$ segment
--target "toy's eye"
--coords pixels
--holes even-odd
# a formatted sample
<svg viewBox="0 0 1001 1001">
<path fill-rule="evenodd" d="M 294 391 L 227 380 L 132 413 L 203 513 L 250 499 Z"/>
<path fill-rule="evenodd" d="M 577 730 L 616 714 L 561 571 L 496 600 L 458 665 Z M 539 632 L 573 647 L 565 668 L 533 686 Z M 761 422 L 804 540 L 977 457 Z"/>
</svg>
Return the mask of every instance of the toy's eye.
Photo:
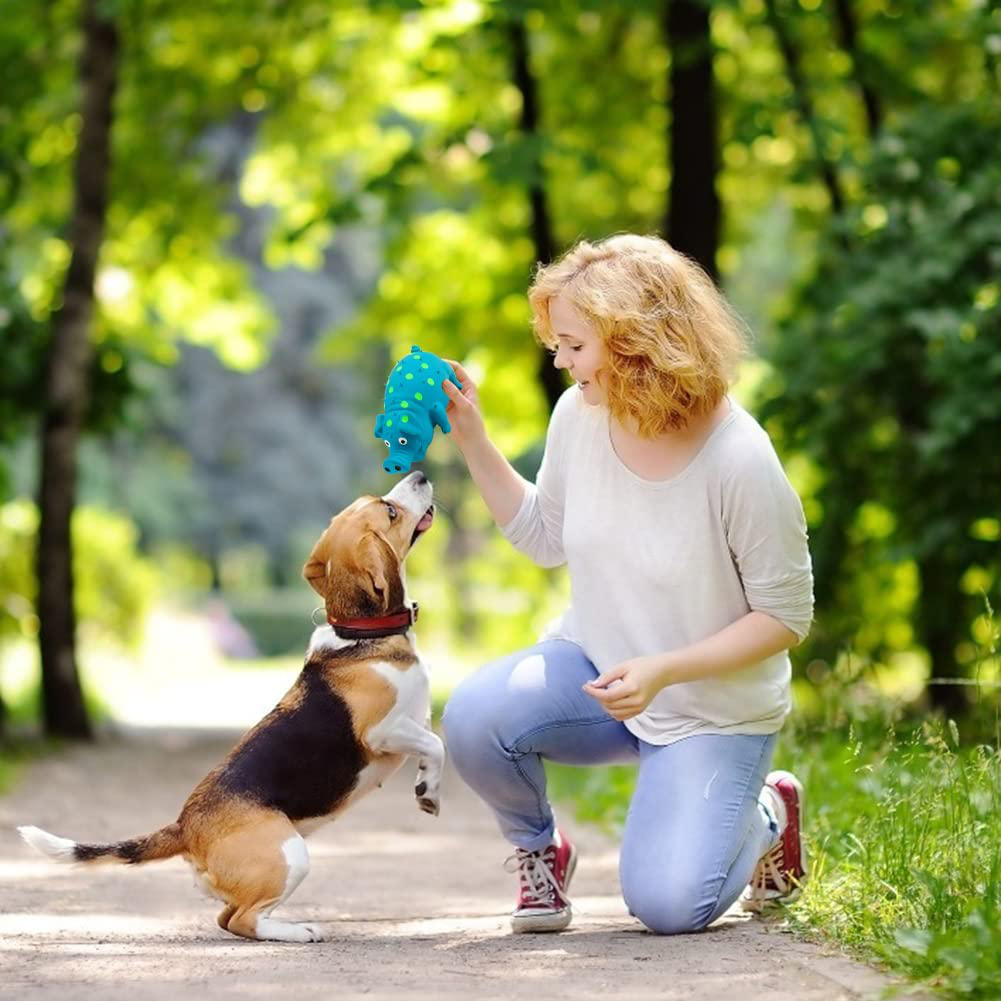
<svg viewBox="0 0 1001 1001">
<path fill-rule="evenodd" d="M 398 443 L 403 446 L 405 446 L 408 444 L 408 440 L 404 437 L 400 437 L 398 440 Z"/>
<path fill-rule="evenodd" d="M 391 448 L 391 444 L 389 440 L 384 440 L 384 444 L 385 444 L 387 448 Z"/>
</svg>

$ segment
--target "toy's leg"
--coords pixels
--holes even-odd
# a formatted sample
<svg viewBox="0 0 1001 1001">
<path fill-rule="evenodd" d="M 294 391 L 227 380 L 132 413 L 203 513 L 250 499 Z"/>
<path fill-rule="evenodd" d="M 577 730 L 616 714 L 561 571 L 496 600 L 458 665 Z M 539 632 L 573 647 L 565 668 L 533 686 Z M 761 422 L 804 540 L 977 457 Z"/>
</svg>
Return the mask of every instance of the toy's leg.
<svg viewBox="0 0 1001 1001">
<path fill-rule="evenodd" d="M 430 408 L 429 414 L 432 424 L 437 426 L 446 434 L 450 432 L 451 426 L 443 408 L 436 404 Z"/>
</svg>

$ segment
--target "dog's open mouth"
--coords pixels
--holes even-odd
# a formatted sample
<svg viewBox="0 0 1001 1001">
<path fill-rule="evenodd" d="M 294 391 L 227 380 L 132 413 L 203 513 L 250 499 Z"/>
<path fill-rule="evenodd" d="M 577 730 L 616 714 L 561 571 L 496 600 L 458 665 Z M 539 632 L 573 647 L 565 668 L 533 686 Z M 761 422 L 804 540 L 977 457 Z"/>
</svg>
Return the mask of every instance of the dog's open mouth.
<svg viewBox="0 0 1001 1001">
<path fill-rule="evenodd" d="M 433 502 L 421 518 L 418 523 L 411 539 L 411 546 L 416 542 L 418 538 L 430 528 L 433 522 L 435 510 Z"/>
</svg>

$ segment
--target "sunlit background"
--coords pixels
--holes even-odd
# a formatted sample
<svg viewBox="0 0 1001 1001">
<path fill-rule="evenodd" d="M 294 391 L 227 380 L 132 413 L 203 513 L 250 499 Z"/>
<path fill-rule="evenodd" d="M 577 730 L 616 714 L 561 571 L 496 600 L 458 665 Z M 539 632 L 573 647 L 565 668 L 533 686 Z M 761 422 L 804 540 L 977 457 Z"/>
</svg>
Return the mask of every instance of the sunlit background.
<svg viewBox="0 0 1001 1001">
<path fill-rule="evenodd" d="M 93 349 L 73 527 L 79 669 L 96 718 L 181 719 L 190 709 L 185 680 L 272 691 L 271 672 L 290 677 L 307 639 L 314 597 L 298 576 L 305 553 L 329 516 L 356 496 L 390 488 L 372 428 L 389 368 L 414 344 L 463 362 L 479 384 L 489 434 L 526 477 L 533 477 L 558 381 L 532 336 L 525 293 L 534 266 L 575 242 L 620 231 L 661 232 L 714 273 L 755 333 L 755 350 L 735 394 L 770 430 L 809 514 L 818 583 L 818 626 L 796 656 L 801 707 L 810 710 L 815 686 L 833 677 L 877 683 L 907 703 L 966 711 L 969 685 L 925 686 L 929 677 L 997 680 L 991 596 L 997 597 L 999 376 L 998 11 L 988 3 L 731 1 L 704 5 L 464 2 L 206 4 L 120 2 L 105 219 L 94 280 Z M 80 6 L 75 2 L 14 5 L 0 30 L 3 104 L 0 108 L 0 347 L 4 350 L 0 514 L 0 690 L 13 728 L 38 719 L 34 543 L 51 324 L 63 300 L 74 239 L 74 165 L 83 160 Z M 442 516 L 412 558 L 411 581 L 422 608 L 421 639 L 441 663 L 441 691 L 466 669 L 530 641 L 568 597 L 564 573 L 536 569 L 497 534 L 453 444 L 438 434 L 424 466 L 436 484 Z"/>
</svg>

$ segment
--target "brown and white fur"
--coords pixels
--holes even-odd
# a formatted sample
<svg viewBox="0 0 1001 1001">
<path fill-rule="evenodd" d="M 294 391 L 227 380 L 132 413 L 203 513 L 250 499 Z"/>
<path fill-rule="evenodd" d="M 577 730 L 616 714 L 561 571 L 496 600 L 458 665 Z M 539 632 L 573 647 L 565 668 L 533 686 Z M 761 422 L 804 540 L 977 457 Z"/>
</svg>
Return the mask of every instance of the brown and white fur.
<svg viewBox="0 0 1001 1001">
<path fill-rule="evenodd" d="M 185 802 L 177 821 L 149 835 L 111 844 L 81 844 L 32 827 L 18 828 L 26 842 L 59 861 L 85 863 L 104 861 L 133 864 L 183 855 L 206 890 L 226 904 L 217 919 L 223 929 L 246 938 L 298 942 L 321 941 L 318 927 L 271 919 L 272 909 L 285 901 L 309 872 L 309 855 L 304 837 L 392 775 L 410 754 L 418 759 L 416 793 L 418 809 L 437 815 L 444 754 L 442 742 L 430 729 L 429 674 L 417 651 L 412 626 L 403 634 L 374 639 L 342 640 L 328 624 L 313 632 L 302 673 L 277 706 L 243 737 L 226 759 L 204 778 Z M 432 484 L 417 471 L 400 481 L 384 498 L 364 496 L 334 517 L 313 549 L 302 574 L 324 599 L 329 621 L 382 616 L 408 608 L 403 564 L 412 546 L 433 521 Z"/>
</svg>

